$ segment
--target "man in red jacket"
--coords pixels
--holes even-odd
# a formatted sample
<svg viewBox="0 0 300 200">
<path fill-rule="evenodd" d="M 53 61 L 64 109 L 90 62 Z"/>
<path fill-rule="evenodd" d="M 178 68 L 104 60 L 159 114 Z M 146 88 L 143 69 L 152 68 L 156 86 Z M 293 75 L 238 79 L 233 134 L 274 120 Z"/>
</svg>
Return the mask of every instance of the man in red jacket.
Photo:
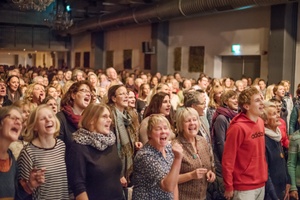
<svg viewBox="0 0 300 200">
<path fill-rule="evenodd" d="M 227 200 L 231 198 L 239 200 L 264 200 L 265 184 L 268 178 L 267 165 L 265 155 L 264 121 L 259 117 L 263 112 L 263 99 L 259 91 L 256 88 L 252 87 L 241 92 L 238 99 L 240 110 L 241 108 L 241 113 L 236 116 L 231 122 L 227 131 L 222 162 L 222 169 L 225 187 L 225 193 L 224 195 Z"/>
</svg>

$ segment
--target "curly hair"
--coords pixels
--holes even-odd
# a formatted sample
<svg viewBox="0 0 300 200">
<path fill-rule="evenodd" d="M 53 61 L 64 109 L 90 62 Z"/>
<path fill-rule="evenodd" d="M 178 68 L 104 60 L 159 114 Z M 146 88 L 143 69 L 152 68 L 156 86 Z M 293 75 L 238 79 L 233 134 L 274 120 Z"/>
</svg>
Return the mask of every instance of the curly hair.
<svg viewBox="0 0 300 200">
<path fill-rule="evenodd" d="M 93 87 L 89 81 L 85 80 L 81 81 L 79 81 L 72 84 L 69 89 L 63 96 L 61 100 L 61 107 L 68 106 L 69 106 L 73 107 L 74 105 L 74 99 L 72 98 L 72 94 L 74 94 L 78 92 L 81 85 L 85 85 L 84 84 L 88 86 L 89 87 L 91 91 L 93 91 Z"/>
</svg>

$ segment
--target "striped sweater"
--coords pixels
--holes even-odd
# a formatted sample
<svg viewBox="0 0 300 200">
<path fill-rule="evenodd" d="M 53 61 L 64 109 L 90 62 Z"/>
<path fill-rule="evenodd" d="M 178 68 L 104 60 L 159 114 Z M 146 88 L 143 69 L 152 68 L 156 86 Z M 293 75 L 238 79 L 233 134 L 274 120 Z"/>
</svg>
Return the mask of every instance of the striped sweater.
<svg viewBox="0 0 300 200">
<path fill-rule="evenodd" d="M 57 138 L 56 145 L 52 148 L 40 148 L 30 143 L 23 148 L 18 159 L 18 180 L 23 179 L 29 180 L 28 179 L 31 170 L 35 167 L 39 169 L 43 167 L 47 168 L 46 169 L 45 174 L 45 183 L 36 189 L 32 196 L 32 199 L 44 200 L 55 199 L 61 199 L 59 200 L 69 199 L 68 194 L 68 188 L 66 167 L 65 160 L 65 146 L 64 142 Z"/>
</svg>

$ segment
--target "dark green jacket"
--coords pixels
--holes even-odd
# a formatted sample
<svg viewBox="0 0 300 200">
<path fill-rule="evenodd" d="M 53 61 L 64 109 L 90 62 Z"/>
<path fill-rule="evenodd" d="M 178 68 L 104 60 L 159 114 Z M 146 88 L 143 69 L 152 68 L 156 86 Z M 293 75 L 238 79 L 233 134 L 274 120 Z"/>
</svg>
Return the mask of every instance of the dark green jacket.
<svg viewBox="0 0 300 200">
<path fill-rule="evenodd" d="M 288 170 L 291 180 L 291 191 L 297 190 L 297 186 L 300 187 L 300 132 L 299 130 L 297 131 L 291 135 L 290 140 L 289 148 L 288 163 L 287 161 Z"/>
</svg>

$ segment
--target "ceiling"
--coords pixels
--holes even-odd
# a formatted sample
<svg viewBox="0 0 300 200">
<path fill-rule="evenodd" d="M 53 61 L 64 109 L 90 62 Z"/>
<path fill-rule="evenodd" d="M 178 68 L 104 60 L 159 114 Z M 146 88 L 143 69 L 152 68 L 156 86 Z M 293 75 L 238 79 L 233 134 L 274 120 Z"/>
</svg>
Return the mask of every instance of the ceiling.
<svg viewBox="0 0 300 200">
<path fill-rule="evenodd" d="M 66 5 L 70 5 L 71 9 L 71 14 L 72 18 L 75 23 L 79 21 L 99 16 L 106 14 L 110 14 L 117 13 L 123 10 L 133 9 L 140 6 L 144 6 L 151 5 L 154 3 L 162 1 L 168 1 L 166 0 L 56 0 L 57 3 Z M 30 10 L 20 10 L 17 5 L 16 5 L 10 0 L 1 0 L 0 5 L 0 12 L 5 12 L 16 13 L 20 13 L 20 12 L 34 15 L 37 14 L 36 16 L 42 16 L 46 18 L 53 9 L 54 5 L 53 3 L 49 6 L 48 6 L 46 10 L 41 12 Z M 36 22 L 32 22 L 33 25 L 37 25 Z M 17 22 L 11 21 L 12 24 Z M 36 17 L 36 21 L 39 21 L 37 18 Z M 39 20 L 42 22 L 44 20 Z M 39 25 L 43 25 L 42 23 Z M 1 24 L 1 18 L 0 21 Z"/>
</svg>

